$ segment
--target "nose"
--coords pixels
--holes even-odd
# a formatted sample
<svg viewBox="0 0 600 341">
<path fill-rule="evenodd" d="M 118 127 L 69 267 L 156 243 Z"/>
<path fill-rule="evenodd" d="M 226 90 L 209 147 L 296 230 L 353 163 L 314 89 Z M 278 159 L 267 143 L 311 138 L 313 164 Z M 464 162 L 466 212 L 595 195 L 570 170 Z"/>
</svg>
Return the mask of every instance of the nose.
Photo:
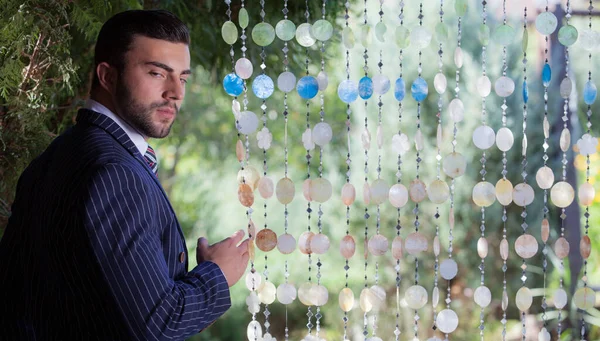
<svg viewBox="0 0 600 341">
<path fill-rule="evenodd" d="M 179 101 L 183 100 L 185 93 L 185 88 L 181 81 L 178 77 L 170 77 L 167 88 L 164 93 L 163 96 L 165 99 Z"/>
</svg>

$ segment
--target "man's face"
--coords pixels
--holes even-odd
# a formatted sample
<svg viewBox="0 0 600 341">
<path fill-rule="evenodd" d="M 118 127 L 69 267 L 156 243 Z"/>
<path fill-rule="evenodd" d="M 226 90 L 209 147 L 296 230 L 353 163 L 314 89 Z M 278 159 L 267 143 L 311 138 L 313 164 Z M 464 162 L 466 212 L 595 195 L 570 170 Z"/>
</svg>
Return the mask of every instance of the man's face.
<svg viewBox="0 0 600 341">
<path fill-rule="evenodd" d="M 190 73 L 190 58 L 188 45 L 181 43 L 175 43 L 136 35 L 130 49 L 126 54 L 123 72 L 119 74 L 116 86 L 115 101 L 117 114 L 125 120 L 147 138 L 162 138 L 168 135 L 184 97 L 185 93 L 185 84 Z"/>
</svg>

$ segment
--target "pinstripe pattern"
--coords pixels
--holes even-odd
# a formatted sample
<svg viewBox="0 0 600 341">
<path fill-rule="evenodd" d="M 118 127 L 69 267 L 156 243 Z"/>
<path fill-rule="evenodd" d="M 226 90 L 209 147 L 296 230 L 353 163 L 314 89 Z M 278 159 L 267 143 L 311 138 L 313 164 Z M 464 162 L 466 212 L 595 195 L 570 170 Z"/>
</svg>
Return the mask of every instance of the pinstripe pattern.
<svg viewBox="0 0 600 341">
<path fill-rule="evenodd" d="M 12 213 L 0 247 L 0 340 L 180 340 L 197 333 L 223 314 L 230 306 L 229 290 L 225 277 L 216 264 L 206 261 L 188 272 L 187 254 L 183 263 L 179 261 L 181 252 L 187 253 L 182 232 L 172 208 L 160 184 L 138 150 L 120 127 L 108 117 L 88 110 L 80 110 L 75 126 L 53 141 L 46 151 L 32 162 L 20 178 Z"/>
</svg>

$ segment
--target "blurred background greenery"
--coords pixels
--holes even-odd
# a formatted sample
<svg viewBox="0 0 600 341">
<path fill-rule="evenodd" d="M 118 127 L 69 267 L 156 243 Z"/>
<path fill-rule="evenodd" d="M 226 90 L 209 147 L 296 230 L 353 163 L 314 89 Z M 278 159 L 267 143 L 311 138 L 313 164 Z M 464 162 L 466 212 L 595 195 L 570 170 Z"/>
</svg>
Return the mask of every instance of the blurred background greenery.
<svg viewBox="0 0 600 341">
<path fill-rule="evenodd" d="M 229 47 L 221 39 L 220 28 L 227 17 L 223 0 L 87 1 L 45 0 L 18 1 L 1 0 L 0 25 L 0 237 L 6 223 L 18 176 L 27 164 L 48 145 L 49 141 L 74 123 L 75 113 L 87 96 L 92 72 L 93 44 L 102 23 L 114 13 L 133 8 L 162 8 L 171 10 L 188 24 L 192 32 L 191 52 L 194 71 L 181 112 L 168 138 L 152 142 L 160 159 L 159 178 L 168 193 L 186 235 L 192 253 L 200 235 L 214 242 L 247 225 L 245 211 L 236 198 L 238 163 L 235 156 L 236 133 L 230 98 L 219 83 L 230 70 Z M 460 95 L 465 105 L 465 120 L 459 124 L 458 150 L 470 160 L 466 175 L 456 180 L 456 225 L 453 235 L 454 257 L 459 264 L 459 275 L 451 281 L 452 307 L 460 316 L 460 324 L 452 339 L 469 341 L 478 339 L 480 309 L 473 302 L 473 291 L 479 284 L 479 259 L 475 250 L 479 232 L 480 211 L 471 201 L 471 189 L 479 179 L 481 153 L 471 143 L 471 133 L 481 120 L 481 104 L 474 82 L 481 74 L 481 46 L 477 34 L 481 19 L 481 2 L 470 1 L 468 13 L 462 22 L 462 48 L 466 56 L 460 78 Z M 337 295 L 344 285 L 344 261 L 338 251 L 339 241 L 346 232 L 345 209 L 338 196 L 346 173 L 346 107 L 337 97 L 337 85 L 345 75 L 345 51 L 339 34 L 344 14 L 343 1 L 327 1 L 327 18 L 336 24 L 336 35 L 325 45 L 325 69 L 329 76 L 329 86 L 325 92 L 325 120 L 333 126 L 334 138 L 324 150 L 324 175 L 334 186 L 334 197 L 323 205 L 323 228 L 333 244 L 327 255 L 322 257 L 322 282 L 329 290 L 329 303 L 322 308 L 320 336 L 328 340 L 342 340 L 344 317 L 337 304 Z M 535 172 L 542 164 L 543 89 L 541 81 L 544 41 L 529 22 L 528 72 L 530 99 L 528 109 L 528 179 L 536 191 L 536 201 L 526 209 L 530 231 L 539 241 L 543 193 L 534 183 Z M 507 2 L 509 24 L 516 28 L 515 42 L 508 47 L 508 76 L 515 80 L 518 89 L 508 99 L 508 125 L 515 135 L 515 146 L 507 153 L 509 178 L 514 184 L 521 182 L 522 99 L 520 93 L 523 76 L 521 43 L 523 6 L 527 4 L 530 22 L 541 9 L 534 1 L 513 1 Z M 307 229 L 306 202 L 299 192 L 307 170 L 301 136 L 306 124 L 306 106 L 293 92 L 289 97 L 289 177 L 296 183 L 297 197 L 289 206 L 289 230 L 296 238 Z M 486 282 L 493 294 L 493 302 L 485 311 L 486 338 L 501 338 L 501 261 L 497 249 L 502 236 L 501 205 L 495 204 L 486 210 L 486 235 L 490 243 L 490 253 L 486 260 Z M 403 103 L 402 125 L 398 125 L 398 106 L 391 92 L 383 96 L 382 122 L 385 139 L 382 155 L 382 178 L 395 182 L 396 156 L 389 146 L 390 137 L 401 128 L 412 138 L 416 119 L 416 105 L 409 96 Z M 245 340 L 246 326 L 251 318 L 244 302 L 248 292 L 242 281 L 232 287 L 233 307 L 210 328 L 190 340 Z M 593 57 L 589 66 L 586 52 L 576 43 L 570 50 L 570 76 L 575 84 L 569 122 L 574 142 L 584 133 L 587 109 L 580 95 L 590 66 L 595 80 L 600 58 Z M 564 73 L 564 49 L 552 35 L 550 52 L 553 77 L 550 87 L 549 116 L 552 126 L 548 163 L 559 177 L 562 156 L 557 144 L 561 129 L 562 99 L 555 95 Z M 374 138 L 377 116 L 375 100 L 371 100 L 366 113 L 362 102 L 352 104 L 351 127 L 352 182 L 361 198 L 364 157 L 360 139 L 366 114 Z M 566 235 L 571 245 L 571 255 L 565 261 L 565 286 L 570 296 L 581 283 L 582 261 L 577 248 L 583 229 L 583 210 L 576 201 L 567 209 Z M 258 251 L 255 266 L 261 274 L 267 261 L 270 280 L 277 285 L 284 281 L 284 261 L 289 261 L 290 281 L 298 286 L 308 279 L 308 259 L 298 251 L 286 256 L 275 251 L 267 255 Z M 273 134 L 273 146 L 267 151 L 269 175 L 275 182 L 283 176 L 283 96 L 277 92 L 267 102 L 268 126 Z M 394 261 L 389 256 L 379 258 L 379 284 L 387 290 L 387 306 L 379 313 L 377 334 L 385 340 L 392 339 L 396 322 Z M 297 301 L 286 308 L 278 303 L 269 305 L 271 333 L 282 341 L 287 316 L 290 339 L 299 340 L 306 334 L 306 308 Z M 435 176 L 435 143 L 437 96 L 432 90 L 423 105 L 421 120 L 426 142 L 420 176 L 428 184 Z M 534 290 L 534 303 L 526 317 L 529 340 L 535 340 L 542 325 L 541 298 L 543 294 L 542 253 L 528 261 L 527 285 Z M 349 283 L 357 298 L 364 282 L 361 235 L 365 233 L 364 206 L 359 199 L 351 210 L 350 230 L 358 244 L 356 255 L 350 260 Z M 443 97 L 445 107 L 453 94 L 455 70 L 451 57 L 456 46 L 457 21 L 452 0 L 444 2 L 444 22 L 448 25 L 449 37 L 443 43 L 444 69 L 449 85 Z M 588 285 L 596 290 L 600 289 L 600 194 L 589 209 L 592 250 L 588 267 Z M 507 275 L 510 299 L 507 340 L 521 340 L 521 325 L 513 297 L 521 282 L 520 258 L 511 250 Z M 381 49 L 384 72 L 393 80 L 400 74 L 398 48 L 392 43 L 381 44 L 375 39 L 369 50 L 370 74 L 376 72 L 379 53 Z M 578 340 L 581 315 L 570 303 L 563 313 L 563 340 Z M 267 47 L 266 71 L 274 80 L 283 69 L 280 40 Z M 569 151 L 568 179 L 576 189 L 585 179 L 585 159 Z M 267 203 L 267 225 L 278 234 L 284 230 L 283 206 L 271 198 Z M 437 70 L 437 42 L 423 51 L 423 77 L 432 85 Z M 390 205 L 381 205 L 381 233 L 392 239 L 395 233 L 397 213 Z M 488 47 L 488 75 L 493 81 L 501 74 L 501 47 L 493 42 Z M 434 261 L 431 252 L 420 257 L 419 280 L 431 293 Z M 421 231 L 433 239 L 435 233 L 434 204 L 420 205 Z M 487 179 L 494 184 L 501 176 L 501 153 L 493 148 L 487 154 Z M 508 206 L 508 240 L 512 243 L 521 232 L 521 207 Z M 417 52 L 411 48 L 404 51 L 403 76 L 409 84 L 417 75 Z M 290 48 L 290 69 L 298 76 L 304 71 L 305 50 L 292 41 Z M 501 100 L 494 95 L 487 99 L 488 122 L 496 131 L 501 125 Z M 398 23 L 399 5 L 388 1 L 383 7 L 389 42 Z M 549 251 L 548 295 L 550 307 L 553 289 L 559 288 L 559 260 Z M 600 313 L 596 307 L 585 315 L 589 333 L 586 340 L 600 340 Z M 358 44 L 350 52 L 351 77 L 357 81 L 363 74 L 362 47 Z M 349 338 L 361 340 L 363 317 L 357 306 L 349 315 Z M 570 22 L 580 30 L 587 24 L 587 1 L 571 1 L 576 12 Z M 424 2 L 424 25 L 432 29 L 439 19 L 439 1 Z M 275 25 L 282 17 L 283 1 L 265 0 L 266 20 Z M 420 339 L 432 336 L 432 310 L 429 305 L 420 311 Z M 401 292 L 410 285 L 414 274 L 414 259 L 408 256 L 401 263 Z M 501 22 L 502 1 L 488 1 L 488 23 L 493 31 Z M 363 1 L 350 1 L 350 26 L 357 32 L 362 21 Z M 402 171 L 404 184 L 415 177 L 415 151 L 405 154 Z M 411 203 L 401 210 L 402 237 L 415 229 Z M 400 315 L 402 339 L 410 339 L 414 315 L 405 308 Z M 304 1 L 288 1 L 290 19 L 297 23 L 304 22 Z M 448 244 L 448 205 L 440 206 L 440 236 L 443 246 Z M 418 24 L 418 5 L 407 1 L 405 11 L 405 25 L 411 29 Z M 449 154 L 452 128 L 446 111 L 442 112 L 445 146 L 441 155 Z M 321 54 L 316 47 L 308 49 L 311 75 L 318 73 Z M 560 212 L 551 207 L 551 242 L 560 234 Z M 260 170 L 263 157 L 252 135 L 250 164 Z M 254 217 L 257 229 L 265 225 L 263 199 L 256 200 Z M 597 153 L 591 157 L 591 181 L 598 189 L 600 161 Z M 369 179 L 376 179 L 377 150 L 373 142 L 369 159 Z M 378 22 L 379 1 L 368 1 L 369 24 Z M 259 2 L 248 2 L 252 27 L 259 17 Z M 311 101 L 310 125 L 318 123 L 318 97 Z M 260 51 L 250 42 L 248 54 L 257 71 Z M 598 136 L 600 107 L 593 105 L 593 135 Z M 320 16 L 321 1 L 309 1 L 312 18 Z M 557 330 L 557 312 L 549 308 L 549 329 Z M 369 257 L 368 284 L 374 284 L 374 257 Z M 374 207 L 370 207 L 369 232 L 375 231 Z M 240 3 L 234 0 L 231 17 L 236 24 Z M 251 94 L 249 108 L 258 113 L 260 103 Z M 564 18 L 563 7 L 552 4 L 550 10 Z M 310 176 L 318 174 L 315 150 Z M 241 56 L 239 41 L 235 48 L 236 59 Z M 446 281 L 440 280 L 440 290 L 446 290 Z M 315 214 L 310 225 L 316 230 Z"/>
</svg>

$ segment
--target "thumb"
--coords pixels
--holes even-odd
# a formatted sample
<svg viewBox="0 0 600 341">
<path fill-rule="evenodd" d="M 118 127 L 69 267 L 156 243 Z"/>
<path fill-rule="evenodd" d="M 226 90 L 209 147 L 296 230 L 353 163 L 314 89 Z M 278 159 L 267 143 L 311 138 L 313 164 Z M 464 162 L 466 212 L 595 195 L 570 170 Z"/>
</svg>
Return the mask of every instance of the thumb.
<svg viewBox="0 0 600 341">
<path fill-rule="evenodd" d="M 206 250 L 208 247 L 208 240 L 206 238 L 202 237 L 201 236 L 198 240 L 197 247 L 199 249 Z"/>
</svg>

